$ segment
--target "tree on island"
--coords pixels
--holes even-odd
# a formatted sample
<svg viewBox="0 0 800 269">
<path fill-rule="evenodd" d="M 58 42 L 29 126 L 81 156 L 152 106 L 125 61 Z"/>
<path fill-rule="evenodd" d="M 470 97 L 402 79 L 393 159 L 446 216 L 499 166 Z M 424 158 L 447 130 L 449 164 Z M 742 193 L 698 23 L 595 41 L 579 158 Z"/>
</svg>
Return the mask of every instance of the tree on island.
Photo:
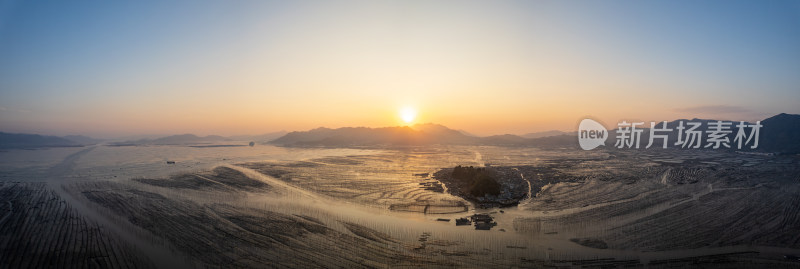
<svg viewBox="0 0 800 269">
<path fill-rule="evenodd" d="M 454 179 L 458 179 L 468 186 L 467 192 L 476 197 L 482 197 L 488 194 L 496 195 L 500 194 L 501 189 L 500 185 L 486 168 L 474 168 L 473 166 L 463 167 L 459 165 L 454 168 L 451 175 Z"/>
</svg>

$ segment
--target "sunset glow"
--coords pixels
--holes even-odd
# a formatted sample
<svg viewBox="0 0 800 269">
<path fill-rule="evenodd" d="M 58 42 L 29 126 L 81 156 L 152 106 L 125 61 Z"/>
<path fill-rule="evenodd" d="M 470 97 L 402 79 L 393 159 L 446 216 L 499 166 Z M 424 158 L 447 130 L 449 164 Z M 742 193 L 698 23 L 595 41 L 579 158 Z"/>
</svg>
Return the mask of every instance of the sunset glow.
<svg viewBox="0 0 800 269">
<path fill-rule="evenodd" d="M 44 6 L 22 1 L 0 8 L 0 14 L 14 15 L 0 18 L 0 60 L 0 123 L 7 132 L 54 134 L 83 134 L 104 137 L 144 134 L 190 133 L 228 135 L 347 126 L 385 127 L 410 122 L 396 117 L 398 108 L 424 99 L 424 120 L 483 135 L 574 129 L 579 118 L 589 115 L 612 124 L 623 118 L 650 120 L 727 117 L 738 120 L 756 120 L 779 112 L 800 113 L 800 100 L 797 96 L 800 68 L 797 7 L 739 2 L 717 5 L 706 1 L 694 10 L 715 10 L 713 17 L 666 2 L 611 2 L 599 3 L 547 2 L 415 2 L 397 1 L 318 3 L 312 8 L 298 0 L 281 3 L 254 1 L 237 2 L 211 1 L 198 3 L 188 10 L 176 3 L 116 5 L 100 2 L 90 8 L 61 1 Z"/>
<path fill-rule="evenodd" d="M 407 124 L 409 124 L 413 122 L 417 115 L 417 111 L 413 108 L 409 107 L 406 107 L 402 109 L 401 108 L 400 113 L 401 119 Z"/>
</svg>

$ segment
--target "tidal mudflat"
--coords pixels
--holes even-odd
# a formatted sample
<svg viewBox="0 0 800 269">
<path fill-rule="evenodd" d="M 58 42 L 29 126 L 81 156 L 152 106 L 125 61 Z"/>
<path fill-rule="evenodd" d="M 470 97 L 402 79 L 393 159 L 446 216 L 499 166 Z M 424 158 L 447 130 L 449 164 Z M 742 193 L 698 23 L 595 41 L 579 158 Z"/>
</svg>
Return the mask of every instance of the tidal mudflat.
<svg viewBox="0 0 800 269">
<path fill-rule="evenodd" d="M 301 267 L 577 267 L 678 266 L 735 267 L 740 266 L 798 267 L 800 263 L 787 257 L 800 256 L 800 165 L 796 157 L 747 155 L 734 152 L 670 150 L 648 151 L 599 150 L 587 152 L 564 149 L 511 148 L 480 146 L 451 146 L 392 149 L 363 149 L 285 148 L 259 145 L 254 147 L 205 147 L 157 146 L 14 150 L 0 152 L 3 165 L 0 171 L 0 250 L 2 267 Z M 483 167 L 501 172 L 495 173 L 513 194 L 514 202 L 494 205 L 465 198 L 435 175 L 450 172 L 457 166 Z M 461 219 L 469 220 L 469 225 L 458 225 Z"/>
</svg>

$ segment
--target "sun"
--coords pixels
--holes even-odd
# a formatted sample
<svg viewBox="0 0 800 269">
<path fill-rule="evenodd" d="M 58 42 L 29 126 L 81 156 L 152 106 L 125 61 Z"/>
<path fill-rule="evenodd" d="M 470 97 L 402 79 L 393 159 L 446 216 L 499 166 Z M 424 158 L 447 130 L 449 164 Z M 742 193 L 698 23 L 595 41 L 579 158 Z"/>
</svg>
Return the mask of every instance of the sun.
<svg viewBox="0 0 800 269">
<path fill-rule="evenodd" d="M 413 122 L 417 115 L 417 110 L 411 107 L 406 107 L 401 109 L 399 113 L 402 120 L 407 124 Z"/>
</svg>

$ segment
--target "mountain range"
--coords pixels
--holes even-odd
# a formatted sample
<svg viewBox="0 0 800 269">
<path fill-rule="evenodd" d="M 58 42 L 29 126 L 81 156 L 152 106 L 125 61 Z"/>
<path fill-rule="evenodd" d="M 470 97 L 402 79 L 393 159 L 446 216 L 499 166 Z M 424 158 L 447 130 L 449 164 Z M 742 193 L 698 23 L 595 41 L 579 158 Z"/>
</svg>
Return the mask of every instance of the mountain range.
<svg viewBox="0 0 800 269">
<path fill-rule="evenodd" d="M 538 132 L 524 134 L 519 136 L 526 138 L 537 138 L 553 136 L 564 135 L 570 134 L 570 133 L 562 131 L 556 130 L 552 130 L 548 131 Z M 574 133 L 575 132 L 571 133 L 574 134 Z"/>
<path fill-rule="evenodd" d="M 369 147 L 402 146 L 448 145 L 530 146 L 544 148 L 578 148 L 577 132 L 551 131 L 521 135 L 508 134 L 479 137 L 460 130 L 454 130 L 439 124 L 426 123 L 409 126 L 375 128 L 361 127 L 346 127 L 333 129 L 321 127 L 307 131 L 281 132 L 251 136 L 237 136 L 227 137 L 211 135 L 207 136 L 198 136 L 191 134 L 175 135 L 152 139 L 147 139 L 110 143 L 117 146 L 134 145 L 189 145 L 222 143 L 232 141 L 253 141 L 287 147 Z M 758 151 L 791 154 L 800 153 L 800 115 L 782 113 L 761 121 Z M 83 136 L 68 136 L 62 137 L 31 134 L 13 134 L 0 132 L 0 149 L 76 146 L 96 144 L 104 141 Z M 701 147 L 707 146 L 706 135 L 709 130 L 709 123 L 717 120 L 701 119 L 681 119 L 667 123 L 667 128 L 673 131 L 655 133 L 669 135 L 668 148 L 681 148 L 676 144 L 678 137 L 677 127 L 682 123 L 685 128 L 688 122 L 699 122 L 703 124 L 697 130 L 703 133 Z M 649 141 L 649 122 L 643 126 L 640 141 L 640 148 L 645 148 Z M 613 148 L 617 138 L 616 129 L 609 129 L 605 147 Z M 736 134 L 736 125 L 740 122 L 730 122 L 731 132 L 727 136 L 733 149 L 738 146 L 733 142 Z M 653 147 L 661 147 L 661 139 L 655 139 Z M 750 150 L 751 143 L 744 146 L 742 150 Z M 656 128 L 664 127 L 658 122 Z"/>
<path fill-rule="evenodd" d="M 357 147 L 390 146 L 446 145 L 485 145 L 508 146 L 556 146 L 560 147 L 578 145 L 574 135 L 563 134 L 536 138 L 526 138 L 521 136 L 509 134 L 481 137 L 470 135 L 462 131 L 454 130 L 438 124 L 427 123 L 408 126 L 374 128 L 362 127 L 346 127 L 334 129 L 326 128 L 318 128 L 307 131 L 291 132 L 269 143 L 276 145 L 291 147 Z"/>
<path fill-rule="evenodd" d="M 81 146 L 87 144 L 69 139 L 65 137 L 51 136 L 47 136 L 35 134 L 24 134 L 6 133 L 0 132 L 0 149 L 19 149 L 45 147 L 64 147 Z M 82 136 L 76 140 L 85 141 L 85 140 Z"/>
<path fill-rule="evenodd" d="M 349 127 L 333 129 L 321 128 L 300 132 L 291 132 L 269 143 L 276 145 L 291 147 L 366 147 L 389 146 L 456 145 L 532 146 L 546 148 L 577 148 L 577 133 L 554 131 L 528 134 L 521 136 L 509 134 L 481 137 L 471 136 L 438 124 L 424 124 L 411 126 L 374 128 L 360 127 Z M 794 154 L 800 153 L 800 115 L 782 113 L 760 121 L 759 144 L 755 151 Z M 705 148 L 708 143 L 707 139 L 710 123 L 718 121 L 707 119 L 681 119 L 668 122 L 666 128 L 673 130 L 668 132 L 658 132 L 654 134 L 668 135 L 667 148 L 681 148 L 680 143 L 676 144 L 678 137 L 678 126 L 688 127 L 688 122 L 702 124 L 696 130 L 700 132 L 701 148 Z M 729 124 L 731 133 L 726 135 L 731 149 L 738 150 L 734 139 L 738 130 L 736 126 L 740 122 L 722 121 Z M 649 144 L 649 122 L 641 127 L 640 148 L 644 148 Z M 607 130 L 609 137 L 606 141 L 606 147 L 614 147 L 617 137 L 616 129 Z M 743 145 L 741 150 L 750 151 L 754 141 Z M 654 139 L 653 147 L 662 147 L 662 139 Z M 663 128 L 662 122 L 656 122 L 656 128 Z M 751 129 L 746 127 L 746 135 L 750 135 Z"/>
<path fill-rule="evenodd" d="M 29 149 L 49 147 L 71 147 L 93 145 L 106 142 L 108 145 L 115 146 L 161 145 L 197 145 L 208 144 L 232 141 L 253 141 L 259 143 L 266 143 L 287 133 L 284 131 L 258 135 L 245 135 L 226 137 L 214 135 L 204 136 L 198 136 L 191 134 L 174 135 L 157 138 L 150 138 L 121 141 L 111 141 L 79 135 L 70 135 L 61 137 L 57 136 L 49 136 L 34 134 L 0 133 L 0 149 Z"/>
<path fill-rule="evenodd" d="M 111 145 L 120 146 L 149 145 L 188 145 L 209 144 L 236 141 L 253 141 L 259 143 L 266 143 L 286 134 L 285 130 L 278 132 L 259 135 L 245 135 L 225 137 L 216 135 L 200 136 L 192 134 L 187 134 L 175 135 L 152 139 L 143 139 L 128 141 L 111 143 Z"/>
</svg>

